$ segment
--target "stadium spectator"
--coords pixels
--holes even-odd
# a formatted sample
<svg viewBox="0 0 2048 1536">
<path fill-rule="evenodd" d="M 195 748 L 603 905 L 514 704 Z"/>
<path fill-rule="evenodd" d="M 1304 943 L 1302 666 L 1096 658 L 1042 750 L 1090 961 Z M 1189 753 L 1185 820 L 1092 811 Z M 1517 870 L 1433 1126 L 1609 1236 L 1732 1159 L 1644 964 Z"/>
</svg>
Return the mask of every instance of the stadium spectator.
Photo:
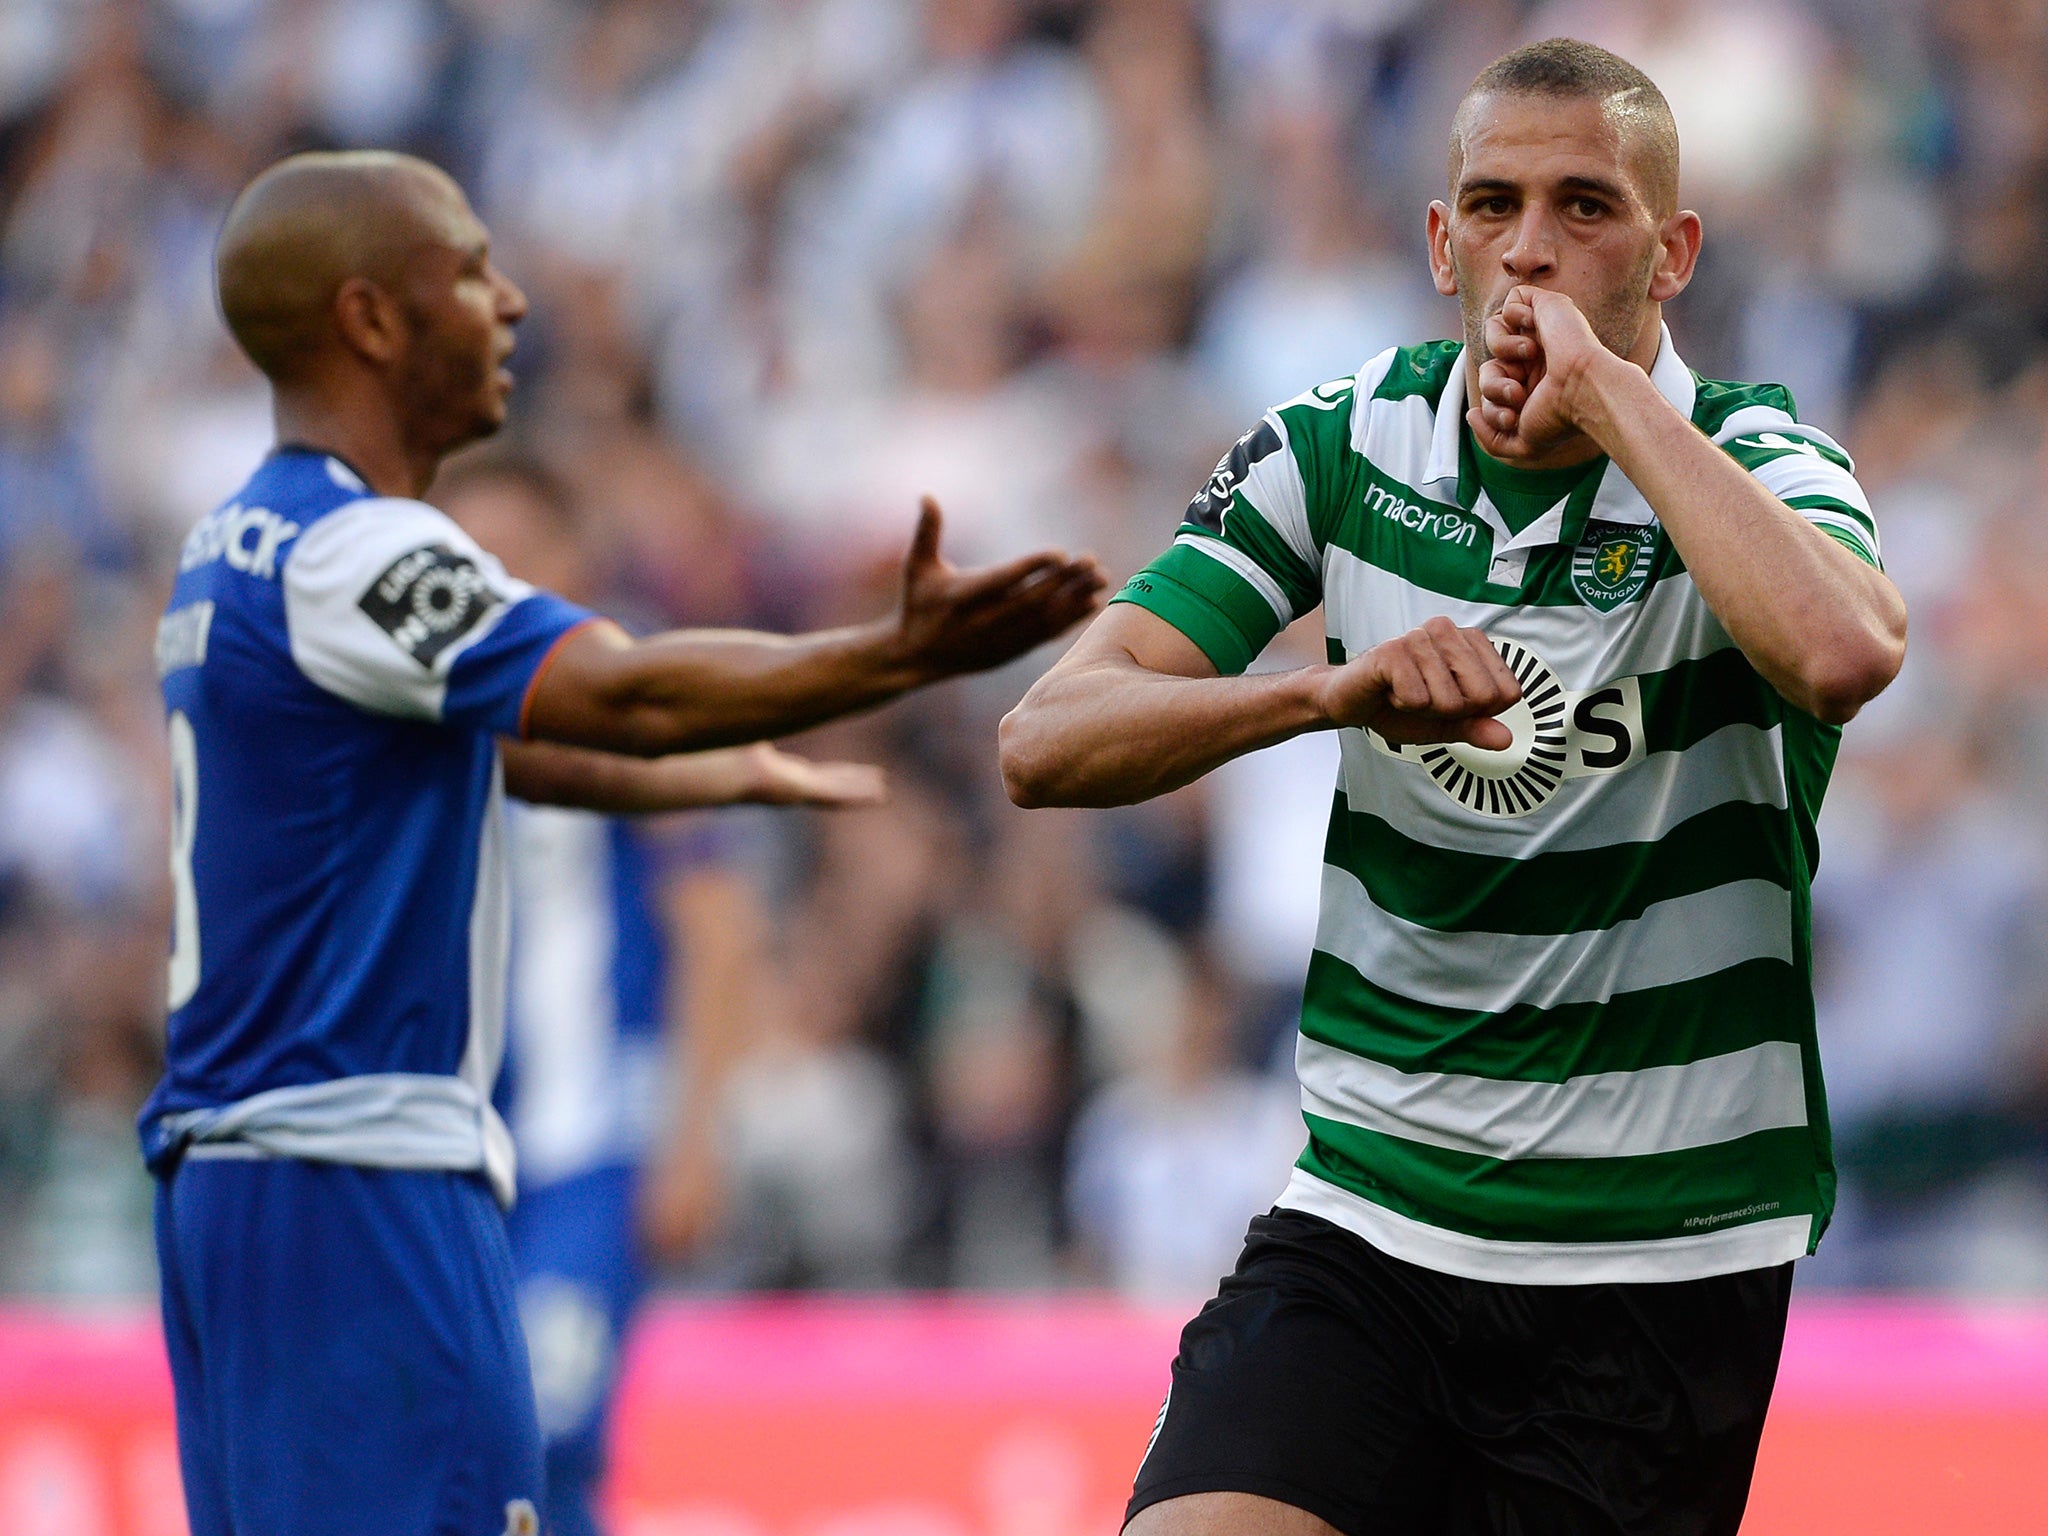
<svg viewBox="0 0 2048 1536">
<path fill-rule="evenodd" d="M 1274 1072 L 1246 1069 L 1235 1026 L 1240 1018 L 1219 976 L 1193 970 L 1185 955 L 1169 947 L 1174 964 L 1148 977 L 1120 976 L 1120 984 L 1135 987 L 1148 1037 L 1135 1068 L 1109 1079 L 1084 1107 L 1074 1128 L 1067 1197 L 1079 1239 L 1105 1279 L 1123 1294 L 1148 1303 L 1188 1305 L 1208 1296 L 1235 1260 L 1247 1220 L 1270 1202 L 1303 1143 L 1297 1098 Z"/>
<path fill-rule="evenodd" d="M 715 129 L 671 162 L 692 219 L 670 253 L 598 248 L 572 272 L 550 249 L 586 249 L 554 172 L 508 194 L 500 235 L 534 297 L 512 423 L 575 487 L 633 605 L 662 622 L 798 628 L 842 614 L 864 572 L 763 504 L 754 444 L 763 421 L 837 392 L 899 400 L 905 273 L 960 231 L 935 202 L 915 209 L 916 248 L 842 310 L 815 244 L 862 166 L 876 207 L 891 189 L 873 144 L 912 102 L 997 103 L 1008 81 L 1059 82 L 1003 109 L 1054 162 L 1088 144 L 1059 200 L 1064 255 L 1017 251 L 1022 320 L 992 393 L 1033 392 L 1071 404 L 1041 419 L 1086 441 L 1021 447 L 1072 461 L 1055 512 L 1122 577 L 1149 559 L 1165 524 L 1241 424 L 1213 402 L 1207 338 L 1227 331 L 1239 295 L 1287 262 L 1268 218 L 1267 123 L 1276 102 L 1338 118 L 1348 205 L 1401 210 L 1436 194 L 1444 170 L 1438 126 L 1477 69 L 1540 23 L 1519 1 L 1013 0 L 992 43 L 893 0 L 463 0 L 305 5 L 296 0 L 17 0 L 0 8 L 0 334 L 28 342 L 5 416 L 0 464 L 33 465 L 34 496 L 0 491 L 0 529 L 45 525 L 51 507 L 88 509 L 87 652 L 122 605 L 153 612 L 189 525 L 233 490 L 268 433 L 260 381 L 228 344 L 210 297 L 210 246 L 233 190 L 281 152 L 374 131 L 383 146 L 433 149 L 469 174 L 529 153 L 538 168 L 588 151 L 593 101 L 630 116 L 648 91 L 679 99 L 663 132 L 740 104 L 751 135 Z M 1706 281 L 1673 316 L 1679 349 L 1704 372 L 1787 380 L 1806 415 L 1840 422 L 1886 533 L 1888 563 L 1914 610 L 1917 661 L 1969 691 L 1972 730 L 2000 741 L 1999 792 L 2032 804 L 2048 781 L 2037 642 L 2003 645 L 1967 612 L 1980 596 L 2035 635 L 2039 598 L 1981 585 L 2017 536 L 2040 525 L 2042 304 L 2030 271 L 2048 198 L 2043 129 L 2048 32 L 2024 5 L 1828 2 L 1800 6 L 1798 71 L 1799 171 L 1770 192 L 1740 260 L 1711 202 Z M 1189 938 L 1212 919 L 1237 986 L 1255 990 L 1262 961 L 1243 953 L 1247 812 L 1305 782 L 1255 759 L 1252 784 L 1102 825 L 1091 842 L 1103 882 Z M 91 912 L 15 901 L 0 915 L 0 1138 L 26 1155 L 0 1159 L 0 1248 L 21 1253 L 24 1214 L 57 1166 L 36 1152 L 70 1044 L 55 952 L 102 942 Z M 945 1264 L 911 1260 L 942 1178 L 920 1116 L 931 1089 L 915 1030 L 886 1016 L 817 1049 L 851 1061 L 873 1148 L 889 1256 L 844 1272 L 943 1281 Z M 975 824 L 990 797 L 949 765 L 985 762 L 988 731 L 1022 680 L 1005 677 L 876 740 L 898 781 Z M 133 784 L 161 782 L 161 729 L 108 719 L 87 666 L 39 664 L 30 700 L 83 710 Z M 651 15 L 661 36 L 598 98 L 561 65 L 595 21 L 641 36 Z M 776 935 L 805 888 L 814 834 L 793 824 L 772 833 Z M 85 810 L 0 825 L 0 841 L 61 865 Z M 1881 820 L 1852 731 L 1829 815 Z M 1347 244 L 1413 259 L 1420 230 L 1380 216 Z M 737 1264 L 720 1251 L 699 1282 L 838 1272 L 824 1265 Z M 1775 9 L 1729 12 L 1766 70 L 1779 40 Z M 790 472 L 826 504 L 847 468 L 821 448 Z M 33 626 L 25 587 L 8 586 L 0 643 Z M 1932 1023 L 1901 1038 L 1899 1071 L 1940 1050 Z M 53 1250 L 87 1202 L 39 1205 Z M 164 883 L 155 833 L 138 835 L 140 879 Z M 1827 973 L 1833 892 L 1823 861 L 1818 946 Z M 2022 1159 L 2000 1177 L 2048 1190 L 2041 1162 Z M 1956 971 L 1995 973 L 1995 955 L 1965 948 Z M 7 1260 L 6 1285 L 60 1280 Z M 1715 8 L 1659 5 L 1693 28 Z M 858 904 L 858 869 L 833 887 Z"/>
<path fill-rule="evenodd" d="M 1872 750 L 1860 770 L 1862 795 L 1826 820 L 1827 852 L 1814 897 L 1830 945 L 1816 995 L 1832 1116 L 1847 1197 L 1829 1242 L 1828 1271 L 1836 1283 L 1886 1289 L 1978 1291 L 2021 1287 L 2048 1275 L 2048 1243 L 2020 1239 L 2032 1260 L 2012 1251 L 2030 1216 L 1995 1224 L 1973 1196 L 2022 1169 L 2035 1150 L 2032 1120 L 2042 1096 L 2048 1051 L 2048 889 L 2044 889 L 2043 829 L 2037 810 L 2016 796 L 1992 744 L 1956 710 L 1924 705 L 1925 719 Z M 1995 1244 L 2013 1269 L 2001 1285 L 1983 1256 Z M 1957 955 L 1973 957 L 1966 971 L 1955 968 Z"/>
</svg>

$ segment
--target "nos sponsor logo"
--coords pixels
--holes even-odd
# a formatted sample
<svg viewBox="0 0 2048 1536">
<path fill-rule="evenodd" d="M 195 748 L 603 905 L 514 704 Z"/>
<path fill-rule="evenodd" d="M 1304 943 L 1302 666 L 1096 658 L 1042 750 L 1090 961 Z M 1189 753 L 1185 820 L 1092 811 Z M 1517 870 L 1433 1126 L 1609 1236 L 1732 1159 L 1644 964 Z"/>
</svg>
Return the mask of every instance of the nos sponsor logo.
<svg viewBox="0 0 2048 1536">
<path fill-rule="evenodd" d="M 1516 642 L 1494 639 L 1494 644 L 1524 689 L 1521 701 L 1497 717 L 1514 734 L 1511 746 L 1494 752 L 1465 744 L 1395 745 L 1369 730 L 1367 737 L 1381 753 L 1420 765 L 1444 793 L 1475 814 L 1495 818 L 1527 816 L 1552 800 L 1565 779 L 1616 773 L 1639 763 L 1645 754 L 1639 682 L 1631 676 L 1577 694 L 1565 689 L 1545 662 Z"/>
</svg>

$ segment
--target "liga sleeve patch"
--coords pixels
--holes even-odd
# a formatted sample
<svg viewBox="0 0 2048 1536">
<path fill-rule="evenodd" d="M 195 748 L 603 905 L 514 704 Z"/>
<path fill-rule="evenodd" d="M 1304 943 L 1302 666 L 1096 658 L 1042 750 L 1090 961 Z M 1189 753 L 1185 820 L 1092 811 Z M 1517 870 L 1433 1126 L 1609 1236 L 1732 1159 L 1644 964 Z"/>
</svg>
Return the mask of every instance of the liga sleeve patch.
<svg viewBox="0 0 2048 1536">
<path fill-rule="evenodd" d="M 431 673 L 438 658 L 506 602 L 474 560 L 444 544 L 432 544 L 409 552 L 392 563 L 366 590 L 357 606 L 421 667 Z"/>
<path fill-rule="evenodd" d="M 1223 534 L 1225 516 L 1237 491 L 1258 463 L 1282 448 L 1282 440 L 1272 424 L 1263 419 L 1223 456 L 1209 480 L 1190 502 L 1185 521 L 1214 535 Z"/>
</svg>

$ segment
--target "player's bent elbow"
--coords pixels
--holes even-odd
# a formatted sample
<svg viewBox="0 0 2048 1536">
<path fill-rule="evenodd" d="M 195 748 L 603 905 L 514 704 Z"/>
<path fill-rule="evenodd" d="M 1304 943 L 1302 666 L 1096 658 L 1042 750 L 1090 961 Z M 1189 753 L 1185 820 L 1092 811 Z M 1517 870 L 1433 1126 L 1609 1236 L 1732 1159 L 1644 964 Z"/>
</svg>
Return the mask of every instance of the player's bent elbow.
<svg viewBox="0 0 2048 1536">
<path fill-rule="evenodd" d="M 1059 723 L 1027 697 L 999 725 L 999 765 L 1007 796 L 1019 808 L 1097 807 L 1124 802 L 1106 789 L 1088 746 L 1060 732 Z"/>
<path fill-rule="evenodd" d="M 1055 802 L 1047 797 L 1050 779 L 1042 750 L 1034 750 L 1039 744 L 1032 739 L 1036 734 L 1027 715 L 1028 704 L 1020 704 L 1004 716 L 998 727 L 999 766 L 1006 793 L 1013 804 L 1025 809 L 1043 808 Z"/>
<path fill-rule="evenodd" d="M 1828 658 L 1826 665 L 1812 669 L 1803 681 L 1806 698 L 1798 702 L 1814 717 L 1827 724 L 1844 725 L 1894 680 L 1903 662 L 1903 640 L 1891 643 L 1873 637 L 1872 641 L 1849 652 Z"/>
<path fill-rule="evenodd" d="M 1048 803 L 1033 793 L 1032 789 L 1006 770 L 1003 776 L 1005 790 L 1012 804 L 1021 809 L 1038 809 L 1047 808 Z"/>
<path fill-rule="evenodd" d="M 1823 724 L 1837 726 L 1846 725 L 1860 710 L 1866 699 L 1850 693 L 1827 693 L 1814 695 L 1803 703 L 1804 710 Z"/>
</svg>

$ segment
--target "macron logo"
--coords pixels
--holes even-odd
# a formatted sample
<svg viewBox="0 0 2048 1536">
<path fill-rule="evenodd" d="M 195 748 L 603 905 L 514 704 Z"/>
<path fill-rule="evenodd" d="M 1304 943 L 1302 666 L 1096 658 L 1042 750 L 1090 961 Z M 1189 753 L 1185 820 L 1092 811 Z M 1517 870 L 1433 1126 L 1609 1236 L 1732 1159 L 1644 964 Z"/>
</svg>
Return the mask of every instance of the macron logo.
<svg viewBox="0 0 2048 1536">
<path fill-rule="evenodd" d="M 1465 547 L 1473 547 L 1479 526 L 1476 521 L 1456 511 L 1432 508 L 1409 502 L 1376 483 L 1366 493 L 1364 505 L 1368 514 L 1375 512 L 1411 530 Z"/>
</svg>

